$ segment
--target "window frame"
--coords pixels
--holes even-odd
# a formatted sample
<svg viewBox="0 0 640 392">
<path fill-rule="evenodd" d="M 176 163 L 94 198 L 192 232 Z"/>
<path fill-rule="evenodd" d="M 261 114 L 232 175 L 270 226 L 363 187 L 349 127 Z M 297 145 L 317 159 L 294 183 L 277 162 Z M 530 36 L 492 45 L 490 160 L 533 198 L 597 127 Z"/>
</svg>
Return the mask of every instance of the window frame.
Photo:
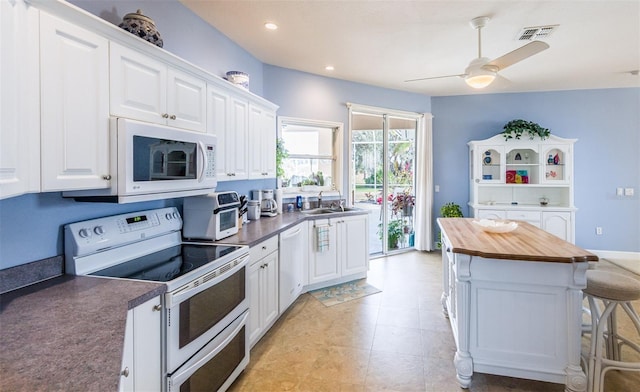
<svg viewBox="0 0 640 392">
<path fill-rule="evenodd" d="M 301 126 L 333 129 L 332 152 L 333 165 L 332 182 L 332 186 L 314 186 L 311 188 L 307 186 L 282 188 L 284 194 L 303 194 L 308 191 L 314 195 L 319 191 L 327 191 L 336 190 L 341 193 L 344 187 L 343 182 L 344 176 L 343 169 L 344 165 L 343 142 L 343 131 L 344 127 L 343 123 L 330 121 L 308 119 L 282 116 L 278 116 L 278 130 L 277 135 L 278 139 L 282 138 L 283 127 L 290 126 Z M 311 157 L 316 159 L 316 156 Z M 309 158 L 309 156 L 304 157 Z"/>
</svg>

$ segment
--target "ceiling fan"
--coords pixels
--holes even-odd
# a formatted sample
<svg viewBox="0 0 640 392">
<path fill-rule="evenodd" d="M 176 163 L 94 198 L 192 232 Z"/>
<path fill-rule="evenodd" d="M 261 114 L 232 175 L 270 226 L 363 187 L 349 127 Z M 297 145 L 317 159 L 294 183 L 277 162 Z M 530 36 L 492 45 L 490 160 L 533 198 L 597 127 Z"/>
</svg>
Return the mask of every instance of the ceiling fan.
<svg viewBox="0 0 640 392">
<path fill-rule="evenodd" d="M 493 60 L 482 56 L 481 49 L 481 30 L 491 18 L 485 16 L 473 18 L 470 22 L 471 27 L 478 31 L 478 57 L 470 62 L 464 73 L 460 74 L 430 77 L 407 80 L 404 82 L 410 82 L 451 77 L 460 77 L 465 79 L 465 81 L 470 87 L 479 89 L 486 87 L 492 83 L 496 77 L 498 72 L 509 66 L 521 61 L 542 51 L 550 47 L 547 43 L 540 41 L 533 41 L 500 57 Z"/>
</svg>

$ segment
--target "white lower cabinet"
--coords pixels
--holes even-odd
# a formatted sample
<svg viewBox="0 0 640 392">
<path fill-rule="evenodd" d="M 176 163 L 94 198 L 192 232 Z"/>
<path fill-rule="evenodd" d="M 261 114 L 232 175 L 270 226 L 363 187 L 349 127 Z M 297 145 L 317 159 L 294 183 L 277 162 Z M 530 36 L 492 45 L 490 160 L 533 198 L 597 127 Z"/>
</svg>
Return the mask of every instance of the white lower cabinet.
<svg viewBox="0 0 640 392">
<path fill-rule="evenodd" d="M 337 251 L 338 261 L 341 267 L 341 276 L 349 276 L 354 274 L 365 273 L 368 269 L 368 215 L 360 215 L 349 217 L 337 218 L 337 229 L 338 247 Z"/>
<path fill-rule="evenodd" d="M 337 228 L 334 222 L 329 219 L 317 219 L 309 222 L 309 246 L 308 283 L 311 285 L 339 278 L 340 276 L 340 266 L 337 256 Z M 326 246 L 321 248 L 319 244 L 319 230 L 327 230 L 326 239 Z"/>
<path fill-rule="evenodd" d="M 23 1 L 0 1 L 0 45 L 2 52 L 0 61 L 0 199 L 40 191 L 40 156 L 39 55 L 38 50 L 39 34 L 38 11 Z"/>
<path fill-rule="evenodd" d="M 472 208 L 472 213 L 474 217 L 479 219 L 516 220 L 524 221 L 542 229 L 570 243 L 574 243 L 574 211 L 548 209 L 547 207 L 537 207 L 531 210 L 515 209 L 505 210 L 501 209 L 479 208 Z"/>
<path fill-rule="evenodd" d="M 542 229 L 567 241 L 573 243 L 575 240 L 573 236 L 573 231 L 572 212 L 554 211 L 546 211 L 542 213 Z"/>
<path fill-rule="evenodd" d="M 161 302 L 160 297 L 156 297 L 128 311 L 126 323 L 124 347 L 119 387 L 119 392 L 138 391 L 162 391 L 161 348 L 162 344 L 161 333 Z"/>
<path fill-rule="evenodd" d="M 109 79 L 108 42 L 106 38 L 41 11 L 40 18 L 41 95 L 41 191 L 51 191 L 105 188 L 109 186 L 108 176 L 109 170 Z"/>
<path fill-rule="evenodd" d="M 323 286 L 322 283 L 327 282 L 335 284 L 348 280 L 366 276 L 366 272 L 368 268 L 368 215 L 357 215 L 345 217 L 339 217 L 328 219 L 318 219 L 309 223 L 309 279 L 308 283 L 310 289 L 315 289 Z M 325 229 L 329 230 L 325 239 L 327 243 L 325 247 L 319 246 L 319 231 Z"/>
<path fill-rule="evenodd" d="M 279 236 L 280 240 L 279 249 L 280 276 L 279 285 L 280 296 L 279 297 L 279 306 L 281 311 L 286 310 L 297 298 L 302 293 L 305 282 L 304 275 L 305 265 L 308 259 L 308 239 L 307 222 L 305 221 L 283 232 Z"/>
<path fill-rule="evenodd" d="M 278 281 L 279 270 L 278 259 L 278 237 L 276 236 L 266 240 L 250 249 L 249 285 L 249 302 L 250 300 L 248 328 L 250 347 L 253 347 L 257 342 L 272 325 L 279 316 L 278 297 L 279 292 Z"/>
</svg>

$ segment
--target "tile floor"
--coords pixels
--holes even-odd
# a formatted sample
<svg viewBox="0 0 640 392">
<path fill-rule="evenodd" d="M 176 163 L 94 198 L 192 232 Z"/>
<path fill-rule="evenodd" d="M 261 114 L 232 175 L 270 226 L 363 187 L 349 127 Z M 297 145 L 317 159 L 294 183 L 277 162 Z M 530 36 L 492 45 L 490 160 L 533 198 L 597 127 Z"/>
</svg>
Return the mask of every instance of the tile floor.
<svg viewBox="0 0 640 392">
<path fill-rule="evenodd" d="M 383 292 L 331 307 L 326 307 L 308 294 L 302 295 L 280 318 L 272 328 L 252 350 L 250 364 L 231 387 L 230 391 L 430 391 L 438 392 L 462 391 L 457 383 L 452 362 L 455 346 L 448 320 L 443 317 L 439 298 L 442 291 L 440 253 L 411 252 L 372 260 L 367 281 Z M 475 373 L 469 391 L 495 392 L 504 391 L 564 391 L 564 385 Z M 607 392 L 640 391 L 640 372 L 609 371 L 605 383 Z M 602 268 L 617 268 L 610 264 L 600 263 Z M 623 321 L 624 329 L 631 323 Z M 640 310 L 640 303 L 635 303 L 636 309 Z"/>
</svg>

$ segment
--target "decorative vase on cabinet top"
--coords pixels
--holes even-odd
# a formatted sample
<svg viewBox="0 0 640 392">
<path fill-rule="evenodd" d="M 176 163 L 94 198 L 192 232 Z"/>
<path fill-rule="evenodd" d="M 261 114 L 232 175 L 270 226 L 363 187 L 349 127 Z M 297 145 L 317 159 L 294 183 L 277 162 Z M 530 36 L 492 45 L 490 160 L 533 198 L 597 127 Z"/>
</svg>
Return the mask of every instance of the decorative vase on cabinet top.
<svg viewBox="0 0 640 392">
<path fill-rule="evenodd" d="M 119 26 L 120 27 L 141 38 L 159 47 L 163 47 L 163 41 L 152 19 L 142 14 L 142 12 L 139 8 L 135 13 L 129 13 L 124 16 L 122 21 Z"/>
</svg>

